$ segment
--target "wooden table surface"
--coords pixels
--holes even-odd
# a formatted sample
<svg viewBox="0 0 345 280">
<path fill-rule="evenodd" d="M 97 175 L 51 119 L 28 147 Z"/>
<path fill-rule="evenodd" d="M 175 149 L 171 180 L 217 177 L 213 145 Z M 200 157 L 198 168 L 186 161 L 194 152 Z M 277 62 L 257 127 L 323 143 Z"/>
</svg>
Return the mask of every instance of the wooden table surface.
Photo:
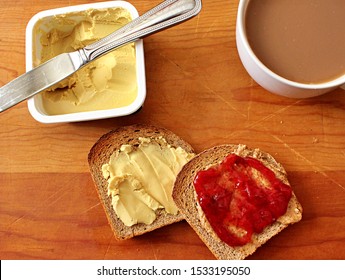
<svg viewBox="0 0 345 280">
<path fill-rule="evenodd" d="M 345 259 L 345 93 L 340 89 L 316 98 L 304 100 L 290 99 L 274 95 L 264 90 L 251 79 L 243 67 L 238 57 L 235 40 L 235 25 L 238 0 L 204 0 L 202 12 L 192 20 L 144 39 L 147 82 L 147 97 L 143 108 L 134 115 L 118 118 L 78 123 L 52 124 L 41 124 L 32 118 L 24 102 L 0 114 L 0 259 L 215 259 L 211 253 L 186 222 L 180 222 L 130 240 L 119 242 L 115 240 L 98 197 L 88 169 L 87 157 L 89 150 L 101 135 L 117 127 L 137 123 L 150 123 L 168 128 L 189 142 L 198 152 L 215 145 L 229 143 L 243 143 L 253 148 L 257 147 L 272 154 L 287 170 L 290 182 L 304 209 L 302 221 L 286 229 L 259 249 L 249 259 Z M 92 2 L 87 0 L 15 1 L 0 0 L 0 85 L 4 85 L 25 71 L 25 27 L 30 18 L 36 13 L 42 10 Z M 141 14 L 157 4 L 160 0 L 131 0 Z"/>
</svg>

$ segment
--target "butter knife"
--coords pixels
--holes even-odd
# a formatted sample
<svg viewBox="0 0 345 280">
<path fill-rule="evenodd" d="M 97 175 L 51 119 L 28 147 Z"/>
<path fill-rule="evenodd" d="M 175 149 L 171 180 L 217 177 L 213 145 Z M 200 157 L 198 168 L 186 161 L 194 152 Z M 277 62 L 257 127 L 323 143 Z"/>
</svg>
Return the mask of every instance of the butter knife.
<svg viewBox="0 0 345 280">
<path fill-rule="evenodd" d="M 90 62 L 106 54 L 115 49 L 149 35 L 185 21 L 197 15 L 201 9 L 201 0 L 166 0 L 133 21 L 121 28 L 100 40 L 83 48 L 73 52 L 60 54 L 35 68 L 27 72 L 0 88 L 0 112 L 5 110 L 23 101 L 48 88 L 71 75 L 78 70 Z"/>
</svg>

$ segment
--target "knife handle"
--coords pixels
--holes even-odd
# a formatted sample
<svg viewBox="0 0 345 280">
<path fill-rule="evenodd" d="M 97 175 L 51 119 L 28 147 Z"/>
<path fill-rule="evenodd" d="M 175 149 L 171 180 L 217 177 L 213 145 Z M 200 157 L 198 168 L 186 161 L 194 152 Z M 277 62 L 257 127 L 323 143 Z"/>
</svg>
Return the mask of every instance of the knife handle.
<svg viewBox="0 0 345 280">
<path fill-rule="evenodd" d="M 79 51 L 84 63 L 85 64 L 115 49 L 144 37 L 185 21 L 199 13 L 202 5 L 200 0 L 166 0 L 141 16 L 132 21 L 128 24 L 100 40 L 81 49 Z"/>
</svg>

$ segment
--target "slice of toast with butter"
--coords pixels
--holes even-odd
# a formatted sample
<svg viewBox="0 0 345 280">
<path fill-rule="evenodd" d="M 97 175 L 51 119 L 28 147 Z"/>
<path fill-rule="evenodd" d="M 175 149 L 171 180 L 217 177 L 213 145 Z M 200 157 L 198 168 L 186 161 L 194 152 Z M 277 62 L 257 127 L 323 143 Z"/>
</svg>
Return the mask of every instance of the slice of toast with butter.
<svg viewBox="0 0 345 280">
<path fill-rule="evenodd" d="M 302 217 L 302 208 L 291 188 L 287 179 L 286 171 L 272 156 L 258 149 L 250 149 L 243 145 L 223 145 L 214 147 L 204 151 L 196 156 L 183 167 L 176 179 L 173 191 L 173 197 L 176 204 L 184 215 L 186 220 L 191 226 L 215 256 L 219 259 L 243 259 L 255 252 L 257 248 L 289 225 L 300 221 Z"/>
<path fill-rule="evenodd" d="M 110 224 L 117 240 L 122 240 L 143 234 L 164 226 L 180 221 L 184 218 L 172 199 L 172 190 L 175 179 L 182 166 L 194 156 L 194 150 L 189 144 L 169 130 L 151 125 L 132 125 L 118 128 L 102 136 L 91 149 L 88 156 L 89 168 L 99 196 Z"/>
</svg>

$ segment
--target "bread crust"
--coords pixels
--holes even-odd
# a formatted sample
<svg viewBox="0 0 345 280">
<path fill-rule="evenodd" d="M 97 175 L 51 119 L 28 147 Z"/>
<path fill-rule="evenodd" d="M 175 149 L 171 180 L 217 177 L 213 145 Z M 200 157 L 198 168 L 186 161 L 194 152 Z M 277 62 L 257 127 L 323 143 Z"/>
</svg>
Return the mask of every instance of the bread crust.
<svg viewBox="0 0 345 280">
<path fill-rule="evenodd" d="M 285 169 L 269 154 L 257 149 L 251 149 L 243 145 L 221 145 L 206 150 L 199 154 L 184 166 L 178 175 L 175 182 L 173 192 L 173 198 L 177 206 L 184 215 L 186 220 L 196 232 L 202 240 L 215 256 L 218 259 L 224 260 L 243 259 L 252 254 L 263 244 L 290 224 L 300 221 L 302 217 L 302 208 L 293 192 L 286 213 L 271 225 L 266 227 L 262 233 L 253 235 L 251 242 L 243 246 L 232 247 L 220 240 L 206 219 L 198 203 L 193 183 L 194 178 L 198 171 L 206 169 L 211 166 L 219 163 L 228 155 L 233 153 L 243 157 L 252 157 L 260 160 L 263 164 L 274 172 L 277 177 L 286 184 L 290 186 Z"/>
<path fill-rule="evenodd" d="M 103 177 L 102 170 L 102 165 L 108 163 L 111 155 L 116 151 L 118 151 L 123 144 L 135 146 L 140 144 L 139 137 L 143 137 L 153 139 L 157 139 L 162 136 L 173 148 L 182 147 L 186 152 L 195 153 L 191 145 L 172 132 L 164 128 L 151 125 L 137 124 L 118 128 L 111 131 L 102 136 L 92 147 L 88 155 L 89 168 L 98 194 L 112 229 L 117 240 L 125 240 L 154 230 L 161 227 L 183 220 L 183 216 L 181 212 L 176 215 L 169 214 L 163 209 L 156 210 L 156 215 L 157 217 L 153 223 L 149 225 L 140 223 L 129 227 L 124 224 L 117 216 L 111 204 L 111 198 L 108 194 L 107 180 Z"/>
</svg>

